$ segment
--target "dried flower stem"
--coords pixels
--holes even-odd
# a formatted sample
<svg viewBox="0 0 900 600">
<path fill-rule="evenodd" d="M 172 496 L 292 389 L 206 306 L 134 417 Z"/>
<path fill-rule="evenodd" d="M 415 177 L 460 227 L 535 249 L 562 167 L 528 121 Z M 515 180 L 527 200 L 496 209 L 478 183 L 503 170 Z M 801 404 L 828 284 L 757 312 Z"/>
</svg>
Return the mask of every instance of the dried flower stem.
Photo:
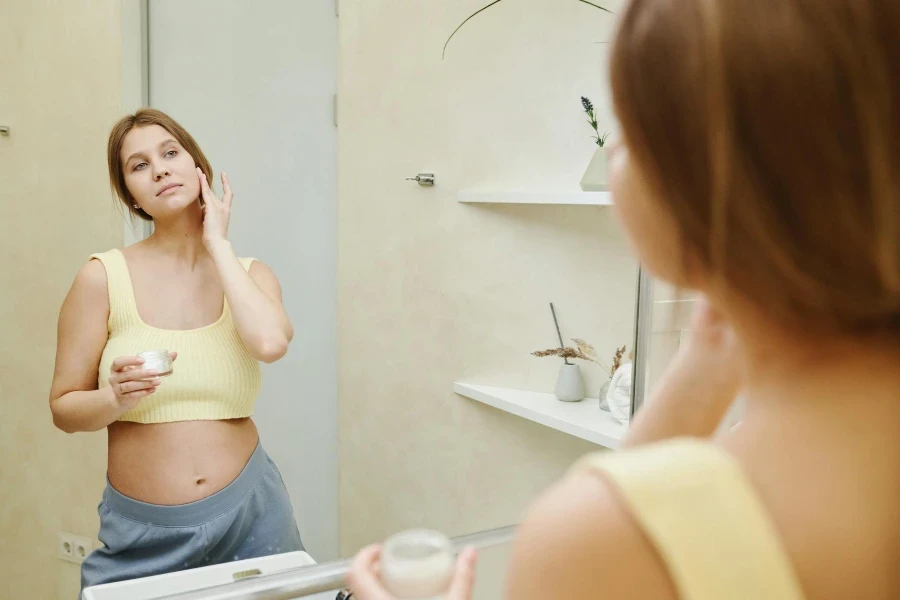
<svg viewBox="0 0 900 600">
<path fill-rule="evenodd" d="M 626 349 L 626 345 L 621 348 L 617 349 L 612 364 L 611 374 L 614 374 L 621 366 L 621 361 L 623 356 Z"/>
<path fill-rule="evenodd" d="M 611 375 L 615 370 L 608 367 L 604 363 L 600 361 L 595 349 L 592 345 L 581 339 L 573 338 L 573 340 L 576 344 L 580 352 L 588 357 L 593 362 L 601 366 L 605 371 Z"/>
<path fill-rule="evenodd" d="M 561 334 L 553 303 L 550 303 L 551 312 L 553 317 L 555 326 L 557 331 L 560 344 L 561 348 L 564 345 Z M 565 364 L 570 364 L 567 356 L 563 356 Z"/>
<path fill-rule="evenodd" d="M 538 357 L 555 356 L 562 357 L 565 359 L 572 358 L 584 360 L 596 363 L 605 371 L 609 373 L 609 368 L 605 366 L 602 362 L 586 354 L 580 350 L 570 347 L 562 347 L 533 352 L 532 355 Z"/>
<path fill-rule="evenodd" d="M 626 346 L 617 349 L 613 357 L 612 368 L 608 367 L 600 360 L 593 346 L 582 339 L 574 338 L 571 340 L 576 343 L 576 348 L 563 346 L 559 348 L 553 348 L 545 350 L 532 352 L 532 355 L 537 357 L 556 356 L 564 358 L 567 365 L 569 358 L 585 360 L 592 362 L 600 366 L 610 377 L 621 367 L 622 359 L 626 350 Z"/>
</svg>

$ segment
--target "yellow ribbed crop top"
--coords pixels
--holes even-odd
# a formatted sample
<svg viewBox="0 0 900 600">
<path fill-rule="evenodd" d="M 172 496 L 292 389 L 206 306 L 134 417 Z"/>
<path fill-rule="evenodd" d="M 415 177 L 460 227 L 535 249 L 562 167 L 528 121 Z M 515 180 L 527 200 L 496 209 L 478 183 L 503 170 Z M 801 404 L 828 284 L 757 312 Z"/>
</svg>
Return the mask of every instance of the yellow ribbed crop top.
<svg viewBox="0 0 900 600">
<path fill-rule="evenodd" d="M 593 472 L 606 478 L 617 491 L 632 515 L 663 560 L 682 600 L 803 600 L 804 596 L 791 561 L 763 504 L 736 460 L 719 447 L 709 442 L 690 439 L 676 439 L 614 453 L 607 452 L 586 456 L 573 467 L 572 472 Z"/>
<path fill-rule="evenodd" d="M 260 365 L 248 352 L 236 329 L 226 299 L 220 319 L 209 325 L 191 330 L 170 330 L 153 327 L 144 323 L 138 312 L 130 275 L 124 255 L 118 249 L 90 256 L 102 262 L 106 270 L 109 304 L 108 339 L 100 361 L 98 383 L 101 388 L 107 386 L 112 361 L 119 356 L 133 356 L 145 351 L 161 349 L 178 352 L 172 375 L 164 379 L 155 393 L 146 397 L 133 409 L 121 415 L 118 420 L 142 423 L 159 423 L 194 420 L 220 420 L 251 416 L 261 384 Z M 254 259 L 242 257 L 241 263 L 248 271 Z"/>
</svg>

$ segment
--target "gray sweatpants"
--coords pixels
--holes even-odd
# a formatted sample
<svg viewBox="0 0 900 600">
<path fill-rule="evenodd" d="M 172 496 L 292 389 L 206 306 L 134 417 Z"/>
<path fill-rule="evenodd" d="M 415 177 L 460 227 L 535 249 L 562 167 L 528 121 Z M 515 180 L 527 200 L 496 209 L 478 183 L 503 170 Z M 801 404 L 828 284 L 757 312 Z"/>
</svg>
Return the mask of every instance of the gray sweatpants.
<svg viewBox="0 0 900 600">
<path fill-rule="evenodd" d="M 167 506 L 144 503 L 123 495 L 107 484 L 99 509 L 100 523 L 99 539 L 105 546 L 90 554 L 81 566 L 82 590 L 91 586 L 173 572 L 188 569 L 304 549 L 294 517 L 289 497 L 278 469 L 262 448 L 258 446 L 238 477 L 224 489 L 200 501 L 178 506 Z"/>
</svg>

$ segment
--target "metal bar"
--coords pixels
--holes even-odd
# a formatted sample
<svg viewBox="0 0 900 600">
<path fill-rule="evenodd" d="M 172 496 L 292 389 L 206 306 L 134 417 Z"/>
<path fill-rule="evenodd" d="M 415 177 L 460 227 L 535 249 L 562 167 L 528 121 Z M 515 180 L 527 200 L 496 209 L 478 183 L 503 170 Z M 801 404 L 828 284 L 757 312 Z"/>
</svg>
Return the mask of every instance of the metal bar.
<svg viewBox="0 0 900 600">
<path fill-rule="evenodd" d="M 634 353 L 634 366 L 632 372 L 632 393 L 631 418 L 640 410 L 644 403 L 646 391 L 647 368 L 649 356 L 653 314 L 653 281 L 651 276 L 643 267 L 639 266 L 636 302 Z"/>
<path fill-rule="evenodd" d="M 318 593 L 342 589 L 346 584 L 346 575 L 353 560 L 344 560 L 298 568 L 262 576 L 244 579 L 232 583 L 195 591 L 159 597 L 153 600 L 291 600 Z M 455 538 L 451 541 L 456 552 L 467 546 L 479 548 L 495 546 L 508 543 L 514 539 L 517 526 L 508 526 Z"/>
<path fill-rule="evenodd" d="M 517 530 L 517 526 L 512 525 L 456 537 L 451 540 L 455 552 L 459 552 L 469 546 L 477 548 L 475 549 L 495 546 L 511 542 L 514 538 Z"/>
</svg>

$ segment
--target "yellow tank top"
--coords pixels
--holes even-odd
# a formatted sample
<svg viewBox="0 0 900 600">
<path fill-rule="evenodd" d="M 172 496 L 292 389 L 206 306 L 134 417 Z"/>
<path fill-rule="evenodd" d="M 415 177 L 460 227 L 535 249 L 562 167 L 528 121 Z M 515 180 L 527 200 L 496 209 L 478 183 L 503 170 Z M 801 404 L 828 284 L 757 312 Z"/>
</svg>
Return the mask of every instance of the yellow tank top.
<svg viewBox="0 0 900 600">
<path fill-rule="evenodd" d="M 681 600 L 803 600 L 803 594 L 789 558 L 765 509 L 737 462 L 723 450 L 713 444 L 697 440 L 679 439 L 613 453 L 607 452 L 587 456 L 573 467 L 574 472 L 592 471 L 603 475 L 619 492 L 630 512 L 656 548 L 666 565 Z"/>
<path fill-rule="evenodd" d="M 100 388 L 108 386 L 111 363 L 118 356 L 135 356 L 141 352 L 162 349 L 178 352 L 172 375 L 165 378 L 155 393 L 145 398 L 133 409 L 120 416 L 118 420 L 142 423 L 159 423 L 194 420 L 220 420 L 251 416 L 261 384 L 260 364 L 249 354 L 234 325 L 228 303 L 224 302 L 222 314 L 216 322 L 200 328 L 188 330 L 169 330 L 152 327 L 143 322 L 138 312 L 129 271 L 123 254 L 118 249 L 90 256 L 102 262 L 106 270 L 109 303 L 108 340 L 101 357 L 98 380 Z M 248 271 L 254 259 L 242 257 L 241 263 Z"/>
</svg>

